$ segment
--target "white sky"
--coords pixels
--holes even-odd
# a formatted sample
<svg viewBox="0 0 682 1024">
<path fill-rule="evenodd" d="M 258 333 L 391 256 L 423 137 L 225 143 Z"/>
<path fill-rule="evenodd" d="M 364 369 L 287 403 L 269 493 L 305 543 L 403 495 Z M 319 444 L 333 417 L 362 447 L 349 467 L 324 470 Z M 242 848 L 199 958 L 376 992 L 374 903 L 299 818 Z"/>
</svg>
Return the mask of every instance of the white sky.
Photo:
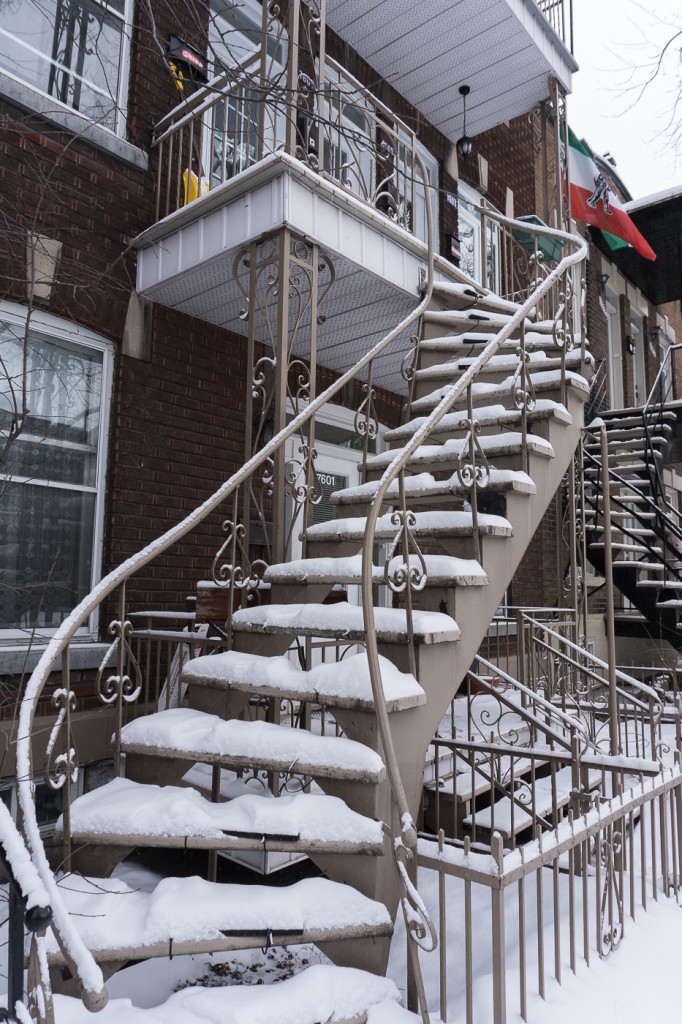
<svg viewBox="0 0 682 1024">
<path fill-rule="evenodd" d="M 568 112 L 571 129 L 598 153 L 610 152 L 616 159 L 618 173 L 635 199 L 682 184 L 682 149 L 677 157 L 666 139 L 665 128 L 672 114 L 674 96 L 682 87 L 681 36 L 656 81 L 647 87 L 643 98 L 634 103 L 648 74 L 647 66 L 660 47 L 682 26 L 682 0 L 574 0 L 574 53 L 581 70 L 573 76 L 573 91 L 568 100 Z M 678 112 L 678 125 L 682 115 L 682 103 Z"/>
</svg>

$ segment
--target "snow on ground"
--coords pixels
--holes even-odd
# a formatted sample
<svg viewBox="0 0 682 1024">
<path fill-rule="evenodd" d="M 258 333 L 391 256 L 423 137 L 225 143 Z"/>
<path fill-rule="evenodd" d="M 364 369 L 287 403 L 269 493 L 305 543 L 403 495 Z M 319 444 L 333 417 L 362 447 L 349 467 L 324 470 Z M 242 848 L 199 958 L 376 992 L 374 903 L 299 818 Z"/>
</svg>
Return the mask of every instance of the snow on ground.
<svg viewBox="0 0 682 1024">
<path fill-rule="evenodd" d="M 534 879 L 527 884 L 528 1022 L 537 1024 L 642 1024 L 647 1021 L 668 1024 L 678 1020 L 682 998 L 682 973 L 679 968 L 679 950 L 682 939 L 682 908 L 672 899 L 649 900 L 646 913 L 638 906 L 636 924 L 626 917 L 624 938 L 615 953 L 601 962 L 593 950 L 589 969 L 580 957 L 581 943 L 578 938 L 577 972 L 573 976 L 568 961 L 568 922 L 565 902 L 562 914 L 562 986 L 553 978 L 551 871 L 544 869 L 545 917 L 546 1000 L 537 995 L 533 898 Z M 137 963 L 109 979 L 110 1006 L 95 1018 L 77 1000 L 59 996 L 56 1001 L 57 1024 L 226 1024 L 308 1024 L 304 1002 L 293 987 L 291 998 L 283 998 L 287 989 L 265 991 L 260 1009 L 245 1009 L 232 999 L 229 1012 L 223 1003 L 218 1011 L 209 990 L 228 985 L 264 985 L 286 980 L 301 969 L 330 963 L 313 945 L 157 960 Z M 457 879 L 447 879 L 448 933 L 448 1024 L 464 1024 L 463 885 Z M 492 980 L 489 948 L 490 900 L 488 891 L 474 885 L 472 915 L 477 927 L 474 937 L 474 1024 L 488 1024 L 492 1019 Z M 518 949 L 515 914 L 516 888 L 508 892 L 506 930 L 508 1024 L 522 1024 L 518 1008 Z M 367 1024 L 418 1024 L 418 1020 L 379 990 Z M 401 918 L 396 927 L 388 973 L 404 997 L 405 975 L 405 934 Z M 421 956 L 433 1024 L 439 1021 L 438 983 L 439 965 L 437 952 Z M 150 892 L 161 877 L 133 864 L 122 864 L 115 874 L 130 887 Z M 437 876 L 433 871 L 420 870 L 419 888 L 431 913 L 437 921 Z M 313 987 L 319 1007 L 332 989 L 322 974 Z M 200 985 L 198 1003 L 185 993 L 195 992 Z M 159 1009 L 171 996 L 172 1004 Z M 561 875 L 563 891 L 567 876 Z"/>
</svg>

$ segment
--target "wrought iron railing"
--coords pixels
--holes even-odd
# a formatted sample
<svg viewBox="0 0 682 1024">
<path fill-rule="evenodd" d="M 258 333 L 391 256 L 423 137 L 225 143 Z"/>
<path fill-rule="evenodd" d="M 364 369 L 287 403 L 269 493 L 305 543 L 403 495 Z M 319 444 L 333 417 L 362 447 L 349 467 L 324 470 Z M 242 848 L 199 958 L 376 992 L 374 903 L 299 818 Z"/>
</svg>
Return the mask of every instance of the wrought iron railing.
<svg viewBox="0 0 682 1024">
<path fill-rule="evenodd" d="M 537 0 L 538 5 L 544 16 L 567 48 L 573 53 L 573 0 Z"/>
</svg>

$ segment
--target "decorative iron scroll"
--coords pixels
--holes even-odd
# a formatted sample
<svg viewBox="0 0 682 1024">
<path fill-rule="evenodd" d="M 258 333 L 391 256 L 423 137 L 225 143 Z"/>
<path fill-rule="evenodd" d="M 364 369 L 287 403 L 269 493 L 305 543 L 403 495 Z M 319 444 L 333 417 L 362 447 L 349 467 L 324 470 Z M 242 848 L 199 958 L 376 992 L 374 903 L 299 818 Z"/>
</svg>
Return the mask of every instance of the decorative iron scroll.
<svg viewBox="0 0 682 1024">
<path fill-rule="evenodd" d="M 77 780 L 79 772 L 76 750 L 70 746 L 71 741 L 70 728 L 70 713 L 76 709 L 76 699 L 74 691 L 61 688 L 54 691 L 51 702 L 54 707 L 59 709 L 56 720 L 51 730 L 46 750 L 44 773 L 46 783 L 54 790 L 62 789 L 68 780 L 74 784 Z M 66 721 L 66 752 L 55 756 L 55 751 L 59 734 Z"/>
<path fill-rule="evenodd" d="M 115 619 L 110 624 L 107 631 L 114 639 L 103 658 L 96 677 L 96 691 L 100 701 L 106 705 L 115 705 L 119 699 L 128 704 L 133 703 L 140 694 L 142 685 L 142 674 L 130 644 L 130 637 L 133 631 L 133 624 L 128 620 Z M 117 670 L 106 676 L 108 661 L 115 652 L 117 656 Z"/>
<path fill-rule="evenodd" d="M 427 569 L 424 557 L 413 533 L 417 521 L 413 510 L 402 508 L 391 513 L 391 523 L 398 528 L 385 559 L 384 570 L 384 580 L 392 593 L 402 593 L 408 588 L 413 591 L 421 591 L 427 583 Z"/>
<path fill-rule="evenodd" d="M 247 551 L 243 542 L 246 534 L 246 530 L 243 524 L 234 522 L 228 519 L 223 522 L 222 527 L 227 536 L 214 558 L 212 566 L 212 580 L 221 587 L 230 587 L 241 590 L 245 588 L 249 590 L 257 588 L 267 564 L 261 560 L 250 561 Z M 221 561 L 226 553 L 228 561 Z"/>
<path fill-rule="evenodd" d="M 523 347 L 517 347 L 516 352 L 519 361 L 512 379 L 511 392 L 516 409 L 530 411 L 536 408 L 536 401 L 533 377 L 530 371 L 531 356 Z"/>
<path fill-rule="evenodd" d="M 600 910 L 600 957 L 605 958 L 617 948 L 623 935 L 623 919 L 624 913 L 619 862 L 623 852 L 622 836 L 621 832 L 609 827 L 606 835 L 600 839 L 597 853 L 604 874 Z"/>
<path fill-rule="evenodd" d="M 479 422 L 472 417 L 462 421 L 462 426 L 467 432 L 464 439 L 458 460 L 457 473 L 458 480 L 463 487 L 470 488 L 475 484 L 481 487 L 485 487 L 489 481 L 490 469 L 488 461 L 478 438 L 481 428 Z"/>
</svg>

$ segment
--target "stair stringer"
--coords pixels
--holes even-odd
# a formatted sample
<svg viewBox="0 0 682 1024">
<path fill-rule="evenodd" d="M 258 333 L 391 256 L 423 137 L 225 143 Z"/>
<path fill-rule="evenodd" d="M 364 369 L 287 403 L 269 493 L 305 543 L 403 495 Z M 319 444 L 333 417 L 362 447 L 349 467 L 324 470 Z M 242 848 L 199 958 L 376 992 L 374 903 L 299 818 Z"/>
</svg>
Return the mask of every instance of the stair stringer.
<svg viewBox="0 0 682 1024">
<path fill-rule="evenodd" d="M 416 651 L 418 678 L 427 695 L 426 704 L 391 716 L 391 731 L 410 811 L 416 821 L 422 796 L 424 766 L 428 747 L 442 718 L 471 665 L 504 594 L 569 467 L 582 432 L 583 399 L 570 390 L 566 404 L 572 419 L 571 425 L 551 424 L 549 438 L 555 453 L 555 459 L 531 459 L 530 470 L 537 491 L 531 495 L 509 492 L 505 516 L 512 525 L 512 537 L 482 543 L 482 563 L 490 581 L 487 587 L 459 588 L 456 600 L 456 618 L 462 634 L 458 642 L 419 646 Z M 326 855 L 312 857 L 329 878 L 348 883 L 366 895 L 385 903 L 395 920 L 401 891 L 396 871 L 386 866 L 393 863 L 388 836 L 385 840 L 385 858 L 365 859 Z M 389 781 L 372 787 L 322 780 L 324 791 L 342 798 L 353 808 L 390 824 L 392 801 Z M 391 940 L 385 939 L 349 944 L 333 943 L 324 949 L 335 963 L 385 972 Z M 336 711 L 335 716 L 347 735 L 383 753 L 379 740 L 376 716 L 372 712 Z M 402 671 L 410 671 L 406 648 L 385 645 L 379 652 L 394 661 Z"/>
</svg>

